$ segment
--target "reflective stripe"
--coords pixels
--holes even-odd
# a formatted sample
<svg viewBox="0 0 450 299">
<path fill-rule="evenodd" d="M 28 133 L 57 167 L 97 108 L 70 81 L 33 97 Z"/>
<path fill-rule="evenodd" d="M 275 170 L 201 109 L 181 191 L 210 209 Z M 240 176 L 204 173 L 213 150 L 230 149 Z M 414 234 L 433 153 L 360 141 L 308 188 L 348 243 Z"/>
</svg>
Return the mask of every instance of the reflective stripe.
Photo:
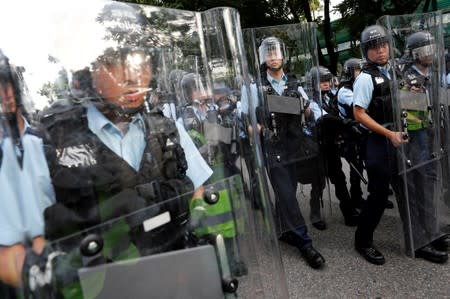
<svg viewBox="0 0 450 299">
<path fill-rule="evenodd" d="M 199 224 L 201 226 L 213 226 L 221 224 L 224 224 L 229 221 L 233 221 L 233 216 L 231 212 L 228 212 L 224 213 L 212 216 L 205 216 L 200 219 Z"/>
<path fill-rule="evenodd" d="M 412 111 L 408 110 L 407 112 L 408 114 L 406 120 L 407 118 L 407 128 L 409 131 L 413 131 L 422 129 L 428 126 L 426 120 L 429 116 L 429 112 L 419 111 Z"/>
</svg>

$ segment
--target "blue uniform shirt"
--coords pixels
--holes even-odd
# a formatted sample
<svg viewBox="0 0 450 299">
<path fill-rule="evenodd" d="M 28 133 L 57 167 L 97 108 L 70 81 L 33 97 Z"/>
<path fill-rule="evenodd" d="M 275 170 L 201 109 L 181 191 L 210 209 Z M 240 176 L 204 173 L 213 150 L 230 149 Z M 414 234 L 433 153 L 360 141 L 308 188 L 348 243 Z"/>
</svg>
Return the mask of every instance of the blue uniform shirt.
<svg viewBox="0 0 450 299">
<path fill-rule="evenodd" d="M 313 114 L 314 120 L 316 121 L 321 117 L 327 114 L 328 114 L 325 110 L 321 108 L 321 105 L 315 100 L 310 100 L 309 103 L 309 107 L 311 110 Z M 322 99 L 322 101 L 328 104 L 328 102 L 330 99 L 326 96 L 325 95 Z"/>
<path fill-rule="evenodd" d="M 17 158 L 17 150 L 10 137 L 6 137 L 0 140 L 1 147 L 3 156 L 0 162 L 0 245 L 6 246 L 24 242 L 38 236 L 43 235 L 44 231 L 44 226 L 43 213 L 44 209 L 55 202 L 55 198 L 54 191 L 52 186 L 48 167 L 44 153 L 42 139 L 29 133 L 30 126 L 25 121 L 25 130 L 21 137 L 23 149 L 23 163 L 21 168 Z"/>
<path fill-rule="evenodd" d="M 371 75 L 364 72 L 361 72 L 354 82 L 353 91 L 354 105 L 363 108 L 367 110 L 369 106 L 371 101 L 374 88 Z M 382 67 L 378 67 L 383 74 L 386 75 L 389 80 L 390 76 L 386 69 Z"/>
<path fill-rule="evenodd" d="M 138 172 L 140 164 L 145 148 L 144 124 L 142 118 L 139 114 L 134 117 L 128 125 L 128 131 L 124 135 L 118 126 L 114 124 L 108 119 L 93 105 L 89 105 L 87 111 L 87 116 L 89 129 L 109 148 L 116 154 L 127 162 L 132 167 Z"/>
<path fill-rule="evenodd" d="M 353 91 L 350 89 L 345 87 L 341 87 L 338 92 L 337 99 L 338 103 L 351 107 L 353 103 Z M 349 118 L 350 116 L 346 114 L 346 112 L 344 108 L 340 105 L 339 106 L 339 112 L 341 117 L 345 118 Z"/>
<path fill-rule="evenodd" d="M 288 79 L 285 73 L 283 75 L 279 81 L 275 79 L 272 77 L 267 73 L 267 79 L 278 95 L 282 95 L 284 91 L 286 88 L 286 84 Z"/>
<path fill-rule="evenodd" d="M 136 115 L 129 124 L 128 131 L 124 135 L 120 128 L 107 119 L 94 105 L 89 105 L 87 113 L 88 122 L 90 130 L 99 137 L 99 139 L 115 153 L 122 158 L 137 171 L 139 167 L 146 146 L 145 139 L 145 128 L 141 114 Z M 176 122 L 176 126 L 180 137 L 180 144 L 184 150 L 188 166 L 187 175 L 191 180 L 196 188 L 202 185 L 209 177 L 212 173 L 212 171 L 197 149 L 182 125 Z"/>
</svg>

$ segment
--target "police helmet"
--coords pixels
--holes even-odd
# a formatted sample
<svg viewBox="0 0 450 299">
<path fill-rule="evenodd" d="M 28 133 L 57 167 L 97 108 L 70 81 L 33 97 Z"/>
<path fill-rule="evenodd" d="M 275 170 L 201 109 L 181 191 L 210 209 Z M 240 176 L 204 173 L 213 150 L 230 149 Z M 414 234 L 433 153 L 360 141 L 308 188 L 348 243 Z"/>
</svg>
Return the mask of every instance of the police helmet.
<svg viewBox="0 0 450 299">
<path fill-rule="evenodd" d="M 319 66 L 317 67 L 312 67 L 310 70 L 310 75 L 314 86 L 318 86 L 318 83 L 325 82 L 329 82 L 333 79 L 333 75 L 329 69 L 323 66 Z"/>
<path fill-rule="evenodd" d="M 206 82 L 202 79 L 200 75 L 195 73 L 186 73 L 181 80 L 181 101 L 183 105 L 187 105 L 200 104 L 206 102 L 212 102 L 212 97 L 211 93 L 208 88 Z"/>
<path fill-rule="evenodd" d="M 348 58 L 344 63 L 342 74 L 341 81 L 350 81 L 353 79 L 355 69 L 356 70 L 361 70 L 362 60 L 358 58 Z"/>
<path fill-rule="evenodd" d="M 147 31 L 148 20 L 145 14 L 139 7 L 119 2 L 111 2 L 102 7 L 95 20 L 100 27 L 91 33 L 87 33 L 88 37 L 97 40 L 101 38 L 105 41 L 103 48 L 99 47 L 89 57 L 89 62 L 83 62 L 84 68 L 73 72 L 70 78 L 70 93 L 73 102 L 82 102 L 88 100 L 95 101 L 104 105 L 119 115 L 132 115 L 142 110 L 143 105 L 131 108 L 124 100 L 120 103 L 120 99 L 139 98 L 139 102 L 148 95 L 152 74 L 153 59 L 151 33 Z M 111 73 L 114 68 L 114 75 L 105 76 L 106 73 Z M 107 82 L 104 78 L 115 77 Z M 118 97 L 119 101 L 110 100 Z"/>
<path fill-rule="evenodd" d="M 420 59 L 427 56 L 433 56 L 436 50 L 435 40 L 433 36 L 428 32 L 422 31 L 413 33 L 406 38 L 406 50 L 410 56 L 414 60 Z"/>
<path fill-rule="evenodd" d="M 22 86 L 21 81 L 19 78 L 18 70 L 13 66 L 9 62 L 9 58 L 4 54 L 2 50 L 0 50 L 0 86 L 5 89 L 8 84 L 11 84 L 13 91 L 16 108 L 17 107 L 23 106 L 22 95 Z M 1 103 L 1 98 L 0 101 Z"/>
<path fill-rule="evenodd" d="M 388 37 L 386 30 L 383 26 L 377 25 L 372 25 L 365 28 L 361 33 L 360 46 L 363 58 L 367 59 L 367 53 L 370 48 L 373 48 L 378 46 L 389 42 Z"/>
<path fill-rule="evenodd" d="M 274 57 L 282 60 L 282 61 L 284 65 L 284 60 L 286 57 L 286 52 L 285 45 L 283 41 L 276 37 L 271 36 L 264 39 L 261 43 L 258 49 L 259 53 L 259 57 L 260 65 L 264 65 L 265 64 L 268 57 Z"/>
</svg>

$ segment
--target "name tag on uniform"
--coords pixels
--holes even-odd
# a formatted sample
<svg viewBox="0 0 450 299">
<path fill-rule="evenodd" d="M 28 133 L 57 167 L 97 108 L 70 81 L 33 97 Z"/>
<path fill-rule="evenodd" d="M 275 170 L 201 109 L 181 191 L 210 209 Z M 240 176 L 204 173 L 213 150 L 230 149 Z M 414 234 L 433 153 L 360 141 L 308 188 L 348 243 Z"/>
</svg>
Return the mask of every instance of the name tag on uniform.
<svg viewBox="0 0 450 299">
<path fill-rule="evenodd" d="M 143 222 L 144 231 L 147 232 L 148 232 L 165 224 L 170 222 L 171 220 L 170 213 L 168 212 L 164 212 L 164 213 L 148 219 Z"/>
<path fill-rule="evenodd" d="M 384 81 L 385 81 L 383 77 L 375 77 L 375 81 L 377 85 L 378 84 L 384 83 Z"/>
</svg>

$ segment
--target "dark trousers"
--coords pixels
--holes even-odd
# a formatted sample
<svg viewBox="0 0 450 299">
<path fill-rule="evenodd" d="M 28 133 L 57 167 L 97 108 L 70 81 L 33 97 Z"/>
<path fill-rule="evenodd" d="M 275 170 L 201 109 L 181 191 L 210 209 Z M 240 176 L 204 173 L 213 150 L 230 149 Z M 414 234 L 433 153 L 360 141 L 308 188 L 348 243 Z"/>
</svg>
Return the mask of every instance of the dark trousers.
<svg viewBox="0 0 450 299">
<path fill-rule="evenodd" d="M 344 144 L 344 152 L 342 156 L 345 158 L 350 165 L 350 194 L 353 206 L 358 207 L 364 200 L 362 196 L 361 181 L 362 181 L 361 176 L 364 170 L 363 159 L 364 153 L 361 151 L 364 149 L 362 144 L 363 140 L 361 136 L 356 136 L 350 135 L 345 139 Z"/>
<path fill-rule="evenodd" d="M 307 228 L 296 197 L 297 183 L 297 172 L 295 162 L 283 165 L 280 164 L 270 167 L 269 174 L 271 182 L 276 198 L 276 217 L 275 221 L 280 232 L 281 233 L 292 232 L 297 236 L 298 243 L 297 247 L 301 249 L 313 246 L 312 245 L 312 241 L 308 233 Z"/>
<path fill-rule="evenodd" d="M 350 216 L 354 214 L 355 208 L 352 203 L 350 195 L 347 187 L 345 174 L 342 169 L 342 162 L 337 147 L 333 144 L 328 144 L 323 147 L 324 155 L 326 162 L 326 175 L 334 186 L 335 188 L 335 194 L 340 203 L 340 208 L 342 212 L 344 217 Z"/>
<path fill-rule="evenodd" d="M 372 245 L 374 232 L 382 217 L 389 195 L 389 186 L 392 182 L 393 177 L 396 172 L 397 166 L 395 158 L 395 149 L 387 138 L 377 134 L 369 134 L 367 138 L 365 161 L 366 169 L 368 177 L 368 190 L 369 194 L 360 214 L 359 224 L 355 233 L 355 245 L 362 247 L 368 247 Z"/>
</svg>

